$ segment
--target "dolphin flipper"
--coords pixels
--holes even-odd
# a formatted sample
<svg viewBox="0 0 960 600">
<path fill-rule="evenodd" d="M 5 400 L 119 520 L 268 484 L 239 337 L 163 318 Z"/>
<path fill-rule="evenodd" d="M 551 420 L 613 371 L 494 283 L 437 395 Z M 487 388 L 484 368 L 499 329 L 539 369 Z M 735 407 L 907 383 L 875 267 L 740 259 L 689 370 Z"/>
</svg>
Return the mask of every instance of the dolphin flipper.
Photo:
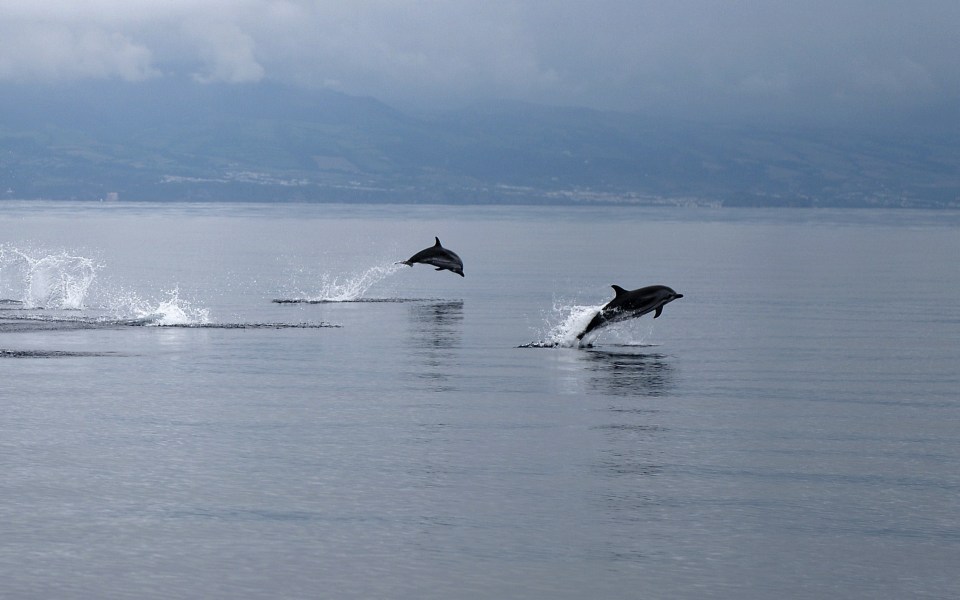
<svg viewBox="0 0 960 600">
<path fill-rule="evenodd" d="M 660 316 L 662 313 L 663 307 L 662 305 L 658 307 L 657 306 L 654 316 L 654 318 L 656 318 Z"/>
</svg>

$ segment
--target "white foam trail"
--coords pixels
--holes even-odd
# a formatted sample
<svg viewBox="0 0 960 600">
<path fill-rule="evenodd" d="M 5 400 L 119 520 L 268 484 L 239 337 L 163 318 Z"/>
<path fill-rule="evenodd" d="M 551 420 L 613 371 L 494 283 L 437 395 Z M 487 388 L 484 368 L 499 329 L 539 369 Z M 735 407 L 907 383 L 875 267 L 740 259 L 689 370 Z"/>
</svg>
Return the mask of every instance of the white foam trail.
<svg viewBox="0 0 960 600">
<path fill-rule="evenodd" d="M 394 264 L 375 266 L 343 278 L 323 275 L 321 281 L 321 291 L 316 297 L 306 298 L 310 301 L 341 302 L 355 301 L 363 297 L 370 288 L 380 281 L 402 269 L 406 265 Z"/>
</svg>

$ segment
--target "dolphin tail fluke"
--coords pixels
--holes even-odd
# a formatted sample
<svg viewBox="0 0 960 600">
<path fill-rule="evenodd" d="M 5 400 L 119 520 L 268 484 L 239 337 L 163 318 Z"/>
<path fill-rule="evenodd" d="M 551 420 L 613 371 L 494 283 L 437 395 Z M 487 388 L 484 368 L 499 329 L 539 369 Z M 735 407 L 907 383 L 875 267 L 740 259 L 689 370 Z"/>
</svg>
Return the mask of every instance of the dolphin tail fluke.
<svg viewBox="0 0 960 600">
<path fill-rule="evenodd" d="M 581 340 L 590 332 L 595 328 L 592 320 L 583 331 L 579 333 L 576 337 L 577 340 Z"/>
<path fill-rule="evenodd" d="M 583 339 L 583 337 L 595 329 L 603 325 L 605 321 L 603 311 L 601 310 L 596 313 L 581 333 L 576 336 L 576 339 L 581 340 Z"/>
</svg>

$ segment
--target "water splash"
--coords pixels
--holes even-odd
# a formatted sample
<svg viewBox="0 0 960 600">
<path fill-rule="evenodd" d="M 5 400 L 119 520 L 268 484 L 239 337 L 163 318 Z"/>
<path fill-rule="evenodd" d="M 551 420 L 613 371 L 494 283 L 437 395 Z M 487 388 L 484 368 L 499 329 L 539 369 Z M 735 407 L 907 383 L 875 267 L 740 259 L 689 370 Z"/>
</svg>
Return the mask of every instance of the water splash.
<svg viewBox="0 0 960 600">
<path fill-rule="evenodd" d="M 0 303 L 7 309 L 22 311 L 43 310 L 43 315 L 20 315 L 19 319 L 54 322 L 78 327 L 124 325 L 189 326 L 205 325 L 210 323 L 209 311 L 181 297 L 179 288 L 164 292 L 160 298 L 144 296 L 107 283 L 105 290 L 102 282 L 94 285 L 101 267 L 91 259 L 62 251 L 24 249 L 0 243 Z M 82 315 L 68 317 L 55 311 L 83 311 Z"/>
<path fill-rule="evenodd" d="M 18 296 L 24 308 L 44 308 L 70 310 L 79 310 L 84 308 L 88 293 L 96 277 L 98 267 L 92 259 L 80 256 L 74 256 L 64 251 L 42 255 L 38 258 L 18 248 L 0 244 L 0 282 L 3 296 Z"/>
<path fill-rule="evenodd" d="M 321 277 L 321 288 L 319 294 L 303 299 L 309 302 L 352 302 L 363 298 L 370 288 L 384 279 L 404 268 L 404 265 L 390 263 L 392 264 L 374 266 L 342 278 L 325 274 Z"/>
<path fill-rule="evenodd" d="M 647 327 L 644 333 L 637 333 L 637 320 L 629 320 L 599 328 L 586 335 L 581 341 L 576 336 L 586 328 L 592 318 L 604 305 L 587 306 L 570 303 L 562 300 L 555 300 L 551 311 L 544 317 L 546 324 L 541 340 L 521 345 L 520 347 L 538 348 L 575 347 L 592 347 L 594 341 L 602 334 L 606 344 L 643 347 L 649 346 L 644 341 L 651 333 L 653 326 L 652 321 L 640 327 Z"/>
<path fill-rule="evenodd" d="M 114 320 L 128 324 L 163 326 L 188 326 L 210 324 L 209 309 L 195 306 L 190 302 L 180 298 L 179 287 L 166 292 L 168 297 L 160 300 L 154 299 L 145 299 L 136 294 L 125 292 L 118 293 L 112 297 L 106 309 L 112 313 Z"/>
<path fill-rule="evenodd" d="M 179 297 L 179 288 L 171 291 L 169 298 L 160 302 L 157 307 L 143 312 L 142 318 L 148 319 L 154 324 L 164 326 L 205 324 L 210 322 L 209 312 L 206 308 L 196 307 Z"/>
<path fill-rule="evenodd" d="M 523 347 L 577 347 L 581 342 L 575 337 L 585 329 L 592 318 L 603 305 L 587 306 L 573 304 L 560 300 L 555 300 L 551 312 L 545 316 L 546 325 L 541 341 L 524 344 Z"/>
</svg>

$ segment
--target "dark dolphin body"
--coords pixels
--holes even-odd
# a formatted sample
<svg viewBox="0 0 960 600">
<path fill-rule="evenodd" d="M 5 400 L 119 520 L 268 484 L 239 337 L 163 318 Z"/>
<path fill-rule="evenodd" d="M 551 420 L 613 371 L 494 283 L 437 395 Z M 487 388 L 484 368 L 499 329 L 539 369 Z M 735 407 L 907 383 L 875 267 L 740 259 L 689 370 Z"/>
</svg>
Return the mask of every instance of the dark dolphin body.
<svg viewBox="0 0 960 600">
<path fill-rule="evenodd" d="M 593 318 L 582 333 L 576 336 L 579 341 L 588 333 L 598 328 L 608 324 L 632 318 L 636 318 L 655 310 L 654 318 L 660 317 L 664 305 L 683 296 L 667 286 L 657 285 L 644 287 L 639 289 L 628 291 L 616 285 L 612 285 L 615 295 L 614 299 L 605 305 Z"/>
<path fill-rule="evenodd" d="M 454 252 L 443 247 L 438 237 L 435 237 L 436 242 L 434 246 L 421 250 L 405 261 L 402 261 L 398 264 L 405 264 L 412 267 L 416 263 L 428 264 L 436 267 L 436 270 L 449 270 L 463 277 L 463 263 L 459 256 Z"/>
</svg>

